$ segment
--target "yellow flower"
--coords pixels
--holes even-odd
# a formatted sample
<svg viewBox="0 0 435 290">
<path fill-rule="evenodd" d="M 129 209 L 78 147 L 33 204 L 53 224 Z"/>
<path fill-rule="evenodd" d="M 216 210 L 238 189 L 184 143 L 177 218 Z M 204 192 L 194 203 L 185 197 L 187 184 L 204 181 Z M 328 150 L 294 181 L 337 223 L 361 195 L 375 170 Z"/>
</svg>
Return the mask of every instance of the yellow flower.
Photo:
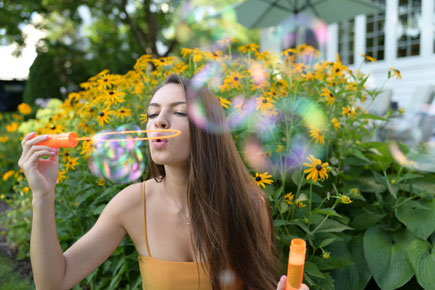
<svg viewBox="0 0 435 290">
<path fill-rule="evenodd" d="M 82 155 L 86 158 L 86 159 L 90 157 L 91 153 L 91 148 L 90 150 L 91 145 L 91 141 L 89 140 L 83 140 L 82 143 L 82 149 L 80 153 Z"/>
<path fill-rule="evenodd" d="M 0 200 L 4 200 L 6 198 L 5 194 L 0 194 Z"/>
<path fill-rule="evenodd" d="M 329 89 L 324 88 L 323 87 L 321 96 L 325 96 L 325 100 L 328 104 L 333 105 L 334 101 L 335 100 L 334 95 Z"/>
<path fill-rule="evenodd" d="M 75 170 L 75 166 L 80 164 L 79 163 L 78 161 L 77 163 L 78 157 L 74 158 L 73 157 L 69 157 L 67 163 L 65 164 L 66 170 L 66 171 L 70 171 L 68 170 L 71 169 Z"/>
<path fill-rule="evenodd" d="M 25 192 L 25 193 L 30 191 L 29 186 L 28 188 L 27 186 L 23 188 L 22 191 Z"/>
<path fill-rule="evenodd" d="M 344 204 L 348 204 L 353 202 L 349 197 L 345 195 L 341 195 L 340 197 L 340 201 Z"/>
<path fill-rule="evenodd" d="M 228 109 L 230 104 L 231 104 L 231 102 L 224 98 L 218 97 L 220 102 L 222 106 L 223 107 L 227 109 Z"/>
<path fill-rule="evenodd" d="M 268 172 L 265 172 L 260 174 L 258 173 L 257 172 L 255 177 L 252 177 L 257 184 L 257 185 L 262 186 L 264 188 L 265 188 L 265 184 L 269 184 L 273 183 L 273 180 L 269 179 L 273 175 L 269 175 Z"/>
<path fill-rule="evenodd" d="M 124 119 L 126 117 L 130 117 L 132 114 L 131 109 L 127 108 L 121 108 L 117 110 L 114 114 L 116 117 L 117 120 L 119 118 Z"/>
<path fill-rule="evenodd" d="M 238 50 L 243 53 L 250 52 L 258 53 L 259 45 L 255 43 L 251 43 L 249 44 L 248 44 L 238 47 Z"/>
<path fill-rule="evenodd" d="M 395 67 L 390 67 L 390 70 L 394 72 L 393 73 L 392 77 L 396 77 L 397 79 L 401 79 L 402 77 L 400 71 L 394 68 Z M 389 74 L 390 76 L 390 71 Z"/>
<path fill-rule="evenodd" d="M 15 172 L 16 171 L 10 170 L 8 171 L 3 175 L 2 179 L 3 181 L 7 181 Z"/>
<path fill-rule="evenodd" d="M 4 143 L 8 141 L 9 139 L 9 137 L 7 136 L 0 136 L 0 143 Z"/>
<path fill-rule="evenodd" d="M 262 113 L 263 112 L 269 110 L 275 109 L 274 108 L 273 102 L 274 103 L 276 102 L 272 99 L 268 97 L 259 97 L 261 98 L 256 98 L 257 103 L 256 110 L 260 109 Z"/>
<path fill-rule="evenodd" d="M 19 125 L 17 122 L 12 122 L 14 123 L 8 124 L 7 123 L 6 128 L 7 132 L 14 132 L 18 129 Z"/>
<path fill-rule="evenodd" d="M 102 127 L 106 124 L 104 123 L 109 123 L 110 119 L 110 115 L 112 115 L 115 113 L 107 108 L 106 108 L 102 110 L 97 117 L 97 120 L 100 126 Z"/>
<path fill-rule="evenodd" d="M 147 114 L 140 114 L 141 125 L 142 124 L 143 124 L 147 122 L 148 121 L 148 117 Z"/>
<path fill-rule="evenodd" d="M 5 237 L 7 233 L 5 232 L 7 231 L 2 230 L 1 232 L 1 236 L 4 237 Z"/>
<path fill-rule="evenodd" d="M 55 182 L 60 183 L 61 183 L 64 178 L 65 180 L 66 176 L 66 171 L 59 171 L 58 178 L 57 176 L 57 181 Z"/>
<path fill-rule="evenodd" d="M 105 184 L 105 179 L 103 178 L 101 178 L 97 180 L 97 185 L 102 186 L 106 185 Z"/>
<path fill-rule="evenodd" d="M 242 84 L 241 81 L 243 77 L 240 73 L 236 72 L 234 72 L 234 73 L 226 77 L 225 77 L 223 85 L 221 86 L 221 90 L 222 92 L 231 90 L 231 88 L 241 89 L 242 88 Z"/>
<path fill-rule="evenodd" d="M 325 250 L 322 254 L 322 257 L 325 259 L 329 259 L 330 257 L 330 252 L 326 251 Z"/>
<path fill-rule="evenodd" d="M 316 140 L 315 143 L 318 144 L 316 143 L 324 144 L 324 135 L 321 135 L 319 129 L 312 126 L 312 129 L 310 131 L 310 137 L 312 137 Z"/>
<path fill-rule="evenodd" d="M 332 121 L 333 126 L 336 131 L 341 125 L 337 118 L 333 118 Z"/>
<path fill-rule="evenodd" d="M 368 55 L 364 54 L 361 53 L 360 55 L 362 56 L 367 60 L 374 63 L 375 61 L 376 63 L 376 59 Z"/>
<path fill-rule="evenodd" d="M 109 89 L 111 88 L 117 84 L 119 80 L 119 76 L 111 74 L 108 73 L 108 70 L 105 70 L 99 74 L 98 77 L 97 82 L 99 86 L 99 88 L 104 89 Z"/>
<path fill-rule="evenodd" d="M 294 198 L 294 194 L 291 192 L 286 195 L 284 197 L 285 202 L 286 202 L 290 205 L 294 204 L 293 203 L 292 201 Z"/>
<path fill-rule="evenodd" d="M 343 115 L 347 115 L 353 117 L 357 116 L 356 115 L 356 108 L 352 108 L 349 106 L 345 107 L 342 107 L 342 113 Z"/>
<path fill-rule="evenodd" d="M 301 208 L 306 207 L 306 203 L 305 205 L 302 201 L 299 200 L 295 202 L 295 205 L 299 208 Z"/>
<path fill-rule="evenodd" d="M 310 167 L 303 172 L 305 173 L 309 173 L 306 178 L 307 180 L 312 179 L 314 183 L 315 182 L 320 178 L 322 181 L 326 178 L 328 178 L 327 170 L 329 165 L 328 162 L 326 162 L 322 164 L 321 160 L 316 158 L 312 155 L 311 154 L 308 158 L 308 160 L 312 163 L 303 163 L 305 166 Z"/>
<path fill-rule="evenodd" d="M 351 188 L 350 190 L 350 194 L 355 197 L 359 196 L 358 188 Z"/>
<path fill-rule="evenodd" d="M 398 110 L 400 114 L 404 114 L 405 113 L 405 109 L 403 108 L 399 108 L 399 110 Z"/>
<path fill-rule="evenodd" d="M 25 103 L 22 103 L 18 105 L 18 108 L 19 112 L 25 115 L 31 114 L 32 111 L 30 106 L 29 105 Z"/>
</svg>

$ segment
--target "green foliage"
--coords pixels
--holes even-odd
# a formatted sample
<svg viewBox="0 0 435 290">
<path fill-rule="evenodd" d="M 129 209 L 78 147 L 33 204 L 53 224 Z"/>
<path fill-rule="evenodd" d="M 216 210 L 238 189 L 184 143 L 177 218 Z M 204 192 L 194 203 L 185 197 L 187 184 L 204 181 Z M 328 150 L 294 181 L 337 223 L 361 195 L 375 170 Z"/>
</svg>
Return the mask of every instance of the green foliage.
<svg viewBox="0 0 435 290">
<path fill-rule="evenodd" d="M 34 289 L 31 281 L 27 278 L 22 278 L 18 276 L 10 259 L 0 254 L 0 284 L 2 290 L 29 290 Z"/>
<path fill-rule="evenodd" d="M 81 85 L 84 90 L 69 94 L 63 105 L 47 122 L 51 125 L 39 129 L 38 134 L 67 131 L 75 131 L 81 136 L 91 136 L 99 131 L 128 123 L 143 124 L 143 107 L 136 105 L 146 103 L 153 88 L 164 80 L 169 73 L 178 73 L 191 78 L 199 75 L 204 67 L 208 73 L 203 80 L 219 98 L 229 119 L 237 115 L 243 115 L 249 102 L 255 103 L 252 118 L 257 122 L 245 122 L 232 131 L 238 150 L 253 176 L 258 177 L 257 183 L 262 186 L 270 202 L 282 268 L 282 273 L 286 273 L 289 245 L 293 237 L 307 240 L 307 253 L 304 280 L 312 289 L 365 289 L 370 280 L 374 279 L 381 289 L 396 289 L 417 281 L 420 286 L 429 289 L 433 283 L 433 267 L 435 174 L 422 170 L 411 157 L 416 156 L 430 156 L 425 151 L 412 155 L 413 150 L 402 144 L 370 141 L 380 122 L 388 121 L 389 116 L 375 116 L 367 113 L 360 106 L 367 97 L 373 98 L 379 94 L 378 90 L 367 90 L 362 86 L 369 76 L 351 71 L 339 62 L 315 62 L 316 50 L 306 46 L 284 51 L 281 59 L 266 52 L 260 53 L 254 44 L 236 48 L 242 54 L 235 60 L 230 53 L 235 48 L 229 43 L 227 55 L 218 55 L 191 49 L 181 50 L 184 59 L 173 57 L 155 59 L 148 55 L 138 59 L 133 70 L 124 75 L 114 75 L 105 70 Z M 85 145 L 62 151 L 60 169 L 66 175 L 56 186 L 56 212 L 59 240 L 64 250 L 90 229 L 109 200 L 124 187 L 107 180 L 99 185 L 87 166 Z M 126 239 L 107 261 L 84 280 L 74 289 L 131 289 L 140 285 L 137 255 L 130 240 Z M 14 209 L 7 216 L 6 224 L 11 230 L 9 240 L 19 246 L 21 257 L 28 257 L 31 210 L 31 194 L 25 191 L 26 181 L 18 175 L 10 181 L 15 193 L 7 197 Z M 243 148 L 253 137 L 263 150 L 257 154 L 270 166 L 264 171 Z M 131 109 L 131 114 L 126 119 L 115 117 L 115 112 L 121 109 Z M 259 82 L 252 76 L 256 69 L 263 72 L 264 81 Z M 405 155 L 399 158 L 391 153 L 395 145 Z M 68 169 L 65 164 L 74 159 L 78 160 L 75 169 Z M 103 110 L 110 118 L 104 123 L 99 117 Z M 119 98 L 109 101 L 105 94 L 111 93 Z M 237 103 L 242 95 L 242 104 Z M 335 96 L 331 102 L 330 93 Z"/>
</svg>

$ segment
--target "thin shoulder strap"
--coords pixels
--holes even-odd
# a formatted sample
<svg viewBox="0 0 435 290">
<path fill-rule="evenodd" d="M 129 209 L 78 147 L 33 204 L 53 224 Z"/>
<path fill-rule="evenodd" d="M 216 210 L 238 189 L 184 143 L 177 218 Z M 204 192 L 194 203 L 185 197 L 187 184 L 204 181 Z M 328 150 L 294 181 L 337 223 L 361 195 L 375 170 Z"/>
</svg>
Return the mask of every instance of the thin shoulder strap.
<svg viewBox="0 0 435 290">
<path fill-rule="evenodd" d="M 143 219 L 144 235 L 147 248 L 148 254 L 150 257 L 151 255 L 150 251 L 147 237 L 146 224 L 146 205 L 145 188 L 145 180 L 142 185 L 142 195 L 143 213 Z"/>
</svg>

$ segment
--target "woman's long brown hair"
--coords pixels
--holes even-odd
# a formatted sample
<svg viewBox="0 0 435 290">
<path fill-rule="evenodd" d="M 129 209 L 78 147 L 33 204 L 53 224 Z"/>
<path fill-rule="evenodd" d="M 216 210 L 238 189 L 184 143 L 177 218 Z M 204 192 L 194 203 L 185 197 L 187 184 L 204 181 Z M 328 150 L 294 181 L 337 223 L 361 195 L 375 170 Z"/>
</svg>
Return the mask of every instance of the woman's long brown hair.
<svg viewBox="0 0 435 290">
<path fill-rule="evenodd" d="M 213 290 L 225 289 L 220 278 L 224 270 L 228 270 L 228 265 L 242 281 L 245 289 L 262 289 L 266 290 L 275 289 L 279 279 L 280 263 L 277 257 L 274 228 L 269 202 L 263 191 L 256 185 L 240 157 L 231 134 L 228 129 L 217 133 L 201 129 L 189 117 L 189 123 L 191 138 L 190 172 L 187 182 L 187 197 L 192 227 L 191 235 L 195 252 L 203 263 L 204 270 L 209 274 Z M 193 102 L 199 102 L 203 105 L 207 120 L 221 128 L 228 128 L 224 112 L 217 97 L 207 88 L 203 86 L 198 88 L 193 85 L 192 81 L 177 75 L 170 75 L 163 84 L 155 89 L 153 95 L 162 86 L 169 83 L 179 84 L 184 90 L 189 111 L 192 106 Z M 165 176 L 165 166 L 154 164 L 148 151 L 149 169 L 146 179 L 153 178 L 158 182 L 162 181 Z M 269 224 L 271 231 L 270 237 L 266 235 L 265 224 Z M 263 220 L 266 206 L 268 222 Z"/>
</svg>

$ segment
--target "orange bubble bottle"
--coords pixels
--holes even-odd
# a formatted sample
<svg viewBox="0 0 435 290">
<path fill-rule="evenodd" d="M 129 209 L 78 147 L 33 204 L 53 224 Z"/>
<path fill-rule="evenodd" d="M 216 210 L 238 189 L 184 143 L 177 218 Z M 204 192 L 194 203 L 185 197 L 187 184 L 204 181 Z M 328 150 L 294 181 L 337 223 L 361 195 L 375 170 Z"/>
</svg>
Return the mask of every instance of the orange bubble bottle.
<svg viewBox="0 0 435 290">
<path fill-rule="evenodd" d="M 49 146 L 55 148 L 63 148 L 72 147 L 70 148 L 77 146 L 78 142 L 78 137 L 76 133 L 74 132 L 66 132 L 68 133 L 52 134 L 47 134 L 48 138 L 47 139 L 43 141 L 38 143 L 37 145 L 44 145 Z"/>
<path fill-rule="evenodd" d="M 301 239 L 293 239 L 291 242 L 289 254 L 288 267 L 287 275 L 286 290 L 296 290 L 300 289 L 303 280 L 304 266 L 305 262 L 306 246 L 306 242 Z"/>
</svg>

